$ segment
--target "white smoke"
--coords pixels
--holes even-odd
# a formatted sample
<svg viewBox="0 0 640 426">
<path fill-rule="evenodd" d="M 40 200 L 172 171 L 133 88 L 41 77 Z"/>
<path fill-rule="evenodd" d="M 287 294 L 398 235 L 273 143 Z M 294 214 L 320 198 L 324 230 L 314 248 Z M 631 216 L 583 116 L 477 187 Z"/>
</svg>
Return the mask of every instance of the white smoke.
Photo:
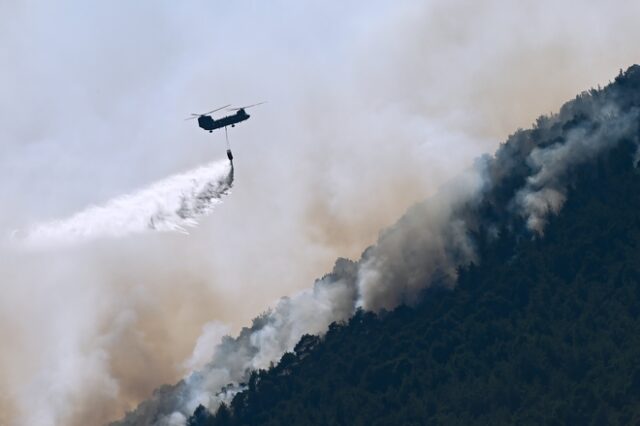
<svg viewBox="0 0 640 426">
<path fill-rule="evenodd" d="M 200 405 L 214 410 L 221 402 L 229 402 L 237 392 L 243 389 L 243 383 L 252 371 L 267 368 L 287 351 L 291 351 L 304 334 L 323 334 L 332 322 L 348 320 L 355 312 L 357 299 L 356 278 L 356 264 L 342 258 L 336 264 L 332 273 L 317 281 L 312 288 L 281 299 L 272 310 L 255 319 L 251 327 L 243 329 L 237 338 L 226 337 L 216 346 L 211 359 L 205 367 L 193 373 L 172 388 L 158 391 L 151 400 L 145 402 L 135 411 L 129 414 L 121 423 L 126 425 L 153 424 L 160 426 L 183 424 L 187 417 Z M 218 324 L 205 331 L 205 335 L 211 332 L 217 333 Z M 194 356 L 199 352 L 198 344 Z"/>
<path fill-rule="evenodd" d="M 228 402 L 239 389 L 237 384 L 246 379 L 249 372 L 267 368 L 287 351 L 291 351 L 304 334 L 323 334 L 333 321 L 345 321 L 354 314 L 356 293 L 352 282 L 346 279 L 335 281 L 330 277 L 317 281 L 313 288 L 280 300 L 272 310 L 259 319 L 252 329 L 247 329 L 241 339 L 240 351 L 236 341 L 229 339 L 216 348 L 212 360 L 206 368 L 186 379 L 187 396 L 182 412 L 191 414 L 199 404 L 215 409 L 220 402 Z M 230 388 L 220 392 L 223 387 L 230 384 Z"/>
<path fill-rule="evenodd" d="M 464 218 L 456 215 L 462 204 L 471 202 L 480 194 L 486 182 L 484 175 L 486 164 L 482 161 L 477 161 L 475 167 L 465 172 L 431 199 L 415 206 L 391 229 L 382 233 L 377 243 L 366 252 L 361 260 L 357 282 L 359 298 L 358 306 L 367 310 L 378 311 L 382 309 L 392 309 L 403 303 L 414 303 L 423 289 L 430 284 L 431 278 L 436 278 L 443 284 L 451 283 L 456 274 L 456 268 L 460 265 L 475 260 L 475 247 L 467 232 L 469 225 Z"/>
<path fill-rule="evenodd" d="M 525 217 L 530 230 L 542 235 L 549 215 L 558 213 L 566 199 L 567 187 L 569 183 L 568 175 L 574 167 L 591 159 L 604 150 L 619 142 L 621 138 L 632 134 L 638 123 L 639 111 L 635 107 L 626 112 L 621 112 L 615 104 L 608 103 L 590 112 L 590 122 L 586 125 L 580 125 L 568 131 L 562 142 L 558 142 L 546 147 L 535 147 L 526 160 L 533 172 L 527 179 L 526 185 L 517 193 L 515 202 L 521 214 Z"/>
<path fill-rule="evenodd" d="M 137 192 L 114 199 L 101 206 L 92 206 L 66 219 L 36 225 L 28 229 L 24 237 L 19 239 L 28 246 L 51 246 L 74 243 L 104 237 L 122 237 L 129 234 L 150 231 L 173 231 L 186 232 L 186 228 L 196 226 L 198 218 L 210 213 L 213 209 L 229 191 L 233 183 L 233 165 L 226 161 L 214 162 L 187 172 L 169 177 Z"/>
<path fill-rule="evenodd" d="M 189 371 L 194 371 L 203 368 L 213 357 L 215 348 L 220 342 L 224 336 L 228 335 L 231 331 L 228 325 L 218 321 L 213 321 L 205 324 L 202 328 L 202 333 L 197 341 L 191 357 L 184 362 L 184 367 Z"/>
</svg>

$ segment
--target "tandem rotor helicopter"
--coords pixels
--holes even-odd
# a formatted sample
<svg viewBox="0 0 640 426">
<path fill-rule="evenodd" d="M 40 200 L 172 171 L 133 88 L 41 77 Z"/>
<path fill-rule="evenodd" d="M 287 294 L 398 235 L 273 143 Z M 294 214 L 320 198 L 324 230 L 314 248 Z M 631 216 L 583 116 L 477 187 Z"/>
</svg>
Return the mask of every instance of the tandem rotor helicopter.
<svg viewBox="0 0 640 426">
<path fill-rule="evenodd" d="M 264 102 L 254 104 L 235 108 L 227 108 L 232 105 L 226 105 L 208 112 L 199 114 L 193 113 L 186 120 L 191 120 L 197 118 L 199 127 L 211 133 L 214 129 L 224 128 L 227 145 L 227 156 L 232 163 L 233 158 L 228 139 L 227 126 L 235 127 L 236 124 L 249 119 L 250 115 L 245 110 L 249 108 L 264 104 Z M 210 115 L 226 108 L 230 111 L 236 111 L 235 114 L 228 115 L 218 119 L 215 119 Z"/>
</svg>

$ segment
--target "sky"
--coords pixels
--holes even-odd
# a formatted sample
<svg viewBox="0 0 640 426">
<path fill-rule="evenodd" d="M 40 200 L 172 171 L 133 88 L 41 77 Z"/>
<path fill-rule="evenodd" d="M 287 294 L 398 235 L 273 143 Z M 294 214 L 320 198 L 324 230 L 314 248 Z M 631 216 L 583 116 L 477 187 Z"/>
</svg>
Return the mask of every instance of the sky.
<svg viewBox="0 0 640 426">
<path fill-rule="evenodd" d="M 307 287 L 331 268 L 337 256 L 355 258 L 409 207 L 470 166 L 477 156 L 495 150 L 515 129 L 529 127 L 539 115 L 549 113 L 581 91 L 608 83 L 621 69 L 638 62 L 637 51 L 639 5 L 627 2 L 565 1 L 290 1 L 123 1 L 99 2 L 26 0 L 0 3 L 0 209 L 0 282 L 0 338 L 4 342 L 0 370 L 0 424 L 78 424 L 116 419 L 162 384 L 177 381 L 207 357 L 196 343 L 203 331 L 214 329 L 234 333 L 281 297 Z M 144 233 L 34 251 L 19 250 L 7 236 L 42 222 L 69 217 L 91 205 L 97 205 L 225 156 L 224 133 L 204 133 L 186 116 L 228 104 L 239 105 L 268 102 L 248 111 L 253 117 L 229 131 L 235 159 L 235 182 L 231 193 L 190 233 Z"/>
</svg>

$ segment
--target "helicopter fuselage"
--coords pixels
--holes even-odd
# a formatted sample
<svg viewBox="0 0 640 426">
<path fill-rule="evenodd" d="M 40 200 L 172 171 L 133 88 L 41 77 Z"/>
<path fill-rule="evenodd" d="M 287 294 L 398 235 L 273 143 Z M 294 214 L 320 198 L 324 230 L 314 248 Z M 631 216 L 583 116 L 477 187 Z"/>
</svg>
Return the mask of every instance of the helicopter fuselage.
<svg viewBox="0 0 640 426">
<path fill-rule="evenodd" d="M 221 119 L 215 119 L 208 115 L 202 115 L 198 117 L 198 123 L 201 128 L 210 132 L 216 129 L 225 127 L 230 126 L 234 126 L 238 123 L 246 120 L 250 118 L 250 115 L 246 113 L 245 109 L 240 109 L 234 114 L 220 118 Z"/>
</svg>

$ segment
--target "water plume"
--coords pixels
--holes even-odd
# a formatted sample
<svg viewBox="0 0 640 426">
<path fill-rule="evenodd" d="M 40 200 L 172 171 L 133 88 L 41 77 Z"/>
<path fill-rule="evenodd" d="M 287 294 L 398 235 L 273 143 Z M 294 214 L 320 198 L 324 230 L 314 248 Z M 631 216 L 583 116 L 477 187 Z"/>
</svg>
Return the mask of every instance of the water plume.
<svg viewBox="0 0 640 426">
<path fill-rule="evenodd" d="M 135 233 L 154 231 L 176 231 L 186 233 L 187 228 L 196 226 L 199 218 L 209 214 L 220 201 L 224 195 L 228 194 L 233 184 L 234 174 L 233 164 L 226 161 L 213 162 L 186 172 L 169 177 L 139 191 L 116 198 L 101 206 L 92 206 L 68 218 L 35 225 L 28 229 L 23 237 L 19 232 L 14 236 L 29 247 L 37 247 L 76 243 L 93 239 L 109 237 L 113 238 Z"/>
</svg>

